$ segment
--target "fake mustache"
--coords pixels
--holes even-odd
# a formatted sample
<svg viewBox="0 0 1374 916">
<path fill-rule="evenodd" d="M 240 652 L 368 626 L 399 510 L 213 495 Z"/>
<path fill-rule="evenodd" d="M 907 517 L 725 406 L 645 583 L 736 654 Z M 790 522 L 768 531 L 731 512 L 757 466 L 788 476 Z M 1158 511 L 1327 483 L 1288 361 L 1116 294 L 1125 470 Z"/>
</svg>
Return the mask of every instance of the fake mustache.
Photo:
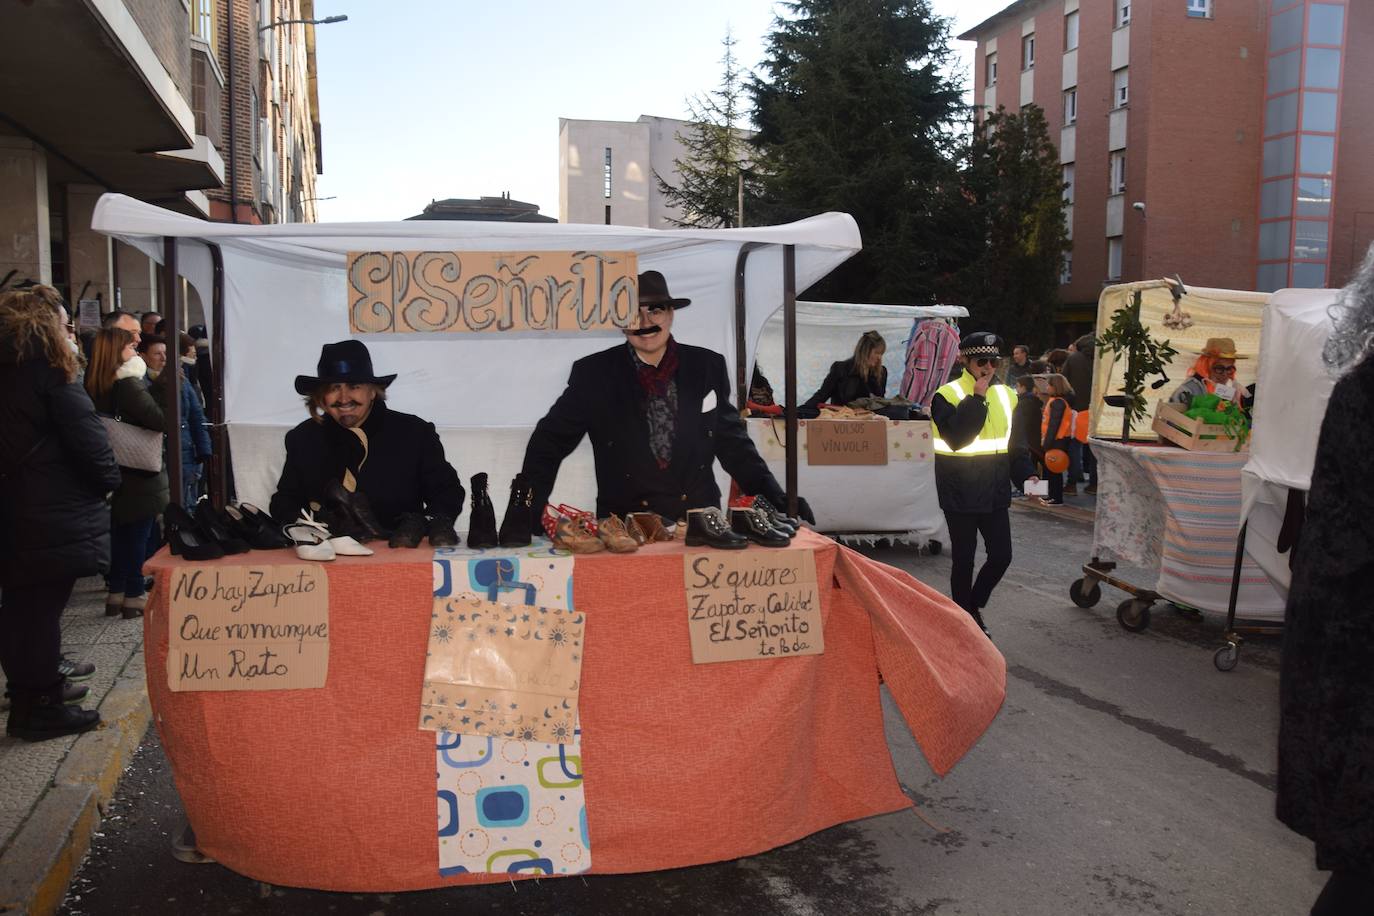
<svg viewBox="0 0 1374 916">
<path fill-rule="evenodd" d="M 328 409 L 336 409 L 345 410 L 360 407 L 362 406 L 361 402 L 339 402 L 326 405 Z"/>
<path fill-rule="evenodd" d="M 660 331 L 662 327 L 655 325 L 651 325 L 636 330 L 624 332 L 630 336 L 649 336 Z"/>
</svg>

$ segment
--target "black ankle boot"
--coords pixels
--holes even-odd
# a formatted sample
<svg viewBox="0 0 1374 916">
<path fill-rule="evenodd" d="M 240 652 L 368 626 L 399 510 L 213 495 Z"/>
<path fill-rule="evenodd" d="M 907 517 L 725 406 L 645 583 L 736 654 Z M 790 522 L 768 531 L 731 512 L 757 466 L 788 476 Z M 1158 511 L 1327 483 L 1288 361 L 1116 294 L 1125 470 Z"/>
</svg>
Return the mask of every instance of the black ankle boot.
<svg viewBox="0 0 1374 916">
<path fill-rule="evenodd" d="M 440 515 L 428 520 L 427 536 L 432 547 L 447 547 L 458 546 L 460 542 L 455 526 L 455 519 L 445 515 Z"/>
<path fill-rule="evenodd" d="M 499 532 L 499 545 L 503 547 L 521 547 L 531 545 L 532 541 L 530 526 L 533 498 L 533 491 L 521 473 L 517 474 L 512 481 L 508 505 Z"/>
<path fill-rule="evenodd" d="M 747 508 L 731 508 L 730 513 L 731 530 L 762 546 L 778 548 L 789 546 L 791 537 L 773 526 L 761 511 Z"/>
<path fill-rule="evenodd" d="M 484 472 L 473 475 L 471 482 L 472 491 L 471 495 L 470 524 L 468 539 L 468 547 L 476 549 L 495 547 L 499 544 L 493 505 L 488 494 L 488 475 Z"/>
<path fill-rule="evenodd" d="M 365 495 L 360 491 L 348 492 L 339 481 L 331 481 L 325 492 L 325 507 L 332 517 L 346 519 L 352 528 L 345 533 L 360 541 L 364 541 L 388 537 L 387 529 L 377 520 Z M 330 531 L 336 535 L 344 533 L 336 530 L 331 524 Z"/>
<path fill-rule="evenodd" d="M 750 541 L 745 537 L 732 531 L 718 508 L 714 507 L 689 510 L 687 518 L 686 546 L 707 546 L 719 549 L 746 549 Z"/>
<path fill-rule="evenodd" d="M 427 521 L 424 515 L 420 513 L 403 513 L 397 521 L 388 542 L 388 546 L 395 548 L 415 548 L 419 546 L 426 532 Z"/>
<path fill-rule="evenodd" d="M 64 680 L 51 687 L 43 690 L 28 690 L 17 688 L 11 690 L 11 707 L 6 729 L 6 734 L 28 741 L 38 741 L 86 732 L 100 724 L 99 712 L 65 705 L 63 700 Z"/>
</svg>

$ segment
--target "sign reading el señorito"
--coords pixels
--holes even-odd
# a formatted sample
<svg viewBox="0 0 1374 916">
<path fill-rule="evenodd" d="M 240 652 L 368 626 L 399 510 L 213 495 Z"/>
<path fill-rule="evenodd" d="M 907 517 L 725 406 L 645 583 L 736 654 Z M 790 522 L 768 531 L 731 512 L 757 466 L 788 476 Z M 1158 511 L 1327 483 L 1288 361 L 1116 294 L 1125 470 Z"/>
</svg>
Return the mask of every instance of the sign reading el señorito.
<svg viewBox="0 0 1374 916">
<path fill-rule="evenodd" d="M 590 251 L 513 252 L 373 251 L 347 253 L 349 324 L 352 333 L 467 333 L 612 330 L 630 326 L 637 311 L 637 256 L 634 252 Z"/>
</svg>

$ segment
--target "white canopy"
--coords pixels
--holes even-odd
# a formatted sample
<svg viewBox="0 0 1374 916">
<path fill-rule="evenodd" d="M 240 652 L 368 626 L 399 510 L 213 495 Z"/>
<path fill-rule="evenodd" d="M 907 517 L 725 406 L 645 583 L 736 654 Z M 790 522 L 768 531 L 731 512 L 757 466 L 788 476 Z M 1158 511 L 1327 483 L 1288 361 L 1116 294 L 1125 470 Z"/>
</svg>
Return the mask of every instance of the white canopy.
<svg viewBox="0 0 1374 916">
<path fill-rule="evenodd" d="M 292 383 L 297 374 L 313 375 L 322 344 L 349 337 L 345 259 L 348 251 L 387 250 L 543 251 L 596 249 L 637 252 L 640 268 L 662 271 L 674 296 L 691 298 L 693 305 L 676 313 L 674 335 L 680 341 L 717 350 L 734 366 L 734 275 L 741 246 L 753 242 L 767 246 L 751 252 L 746 266 L 746 345 L 752 353 L 767 317 L 783 304 L 783 245 L 796 245 L 796 290 L 804 290 L 861 249 L 858 227 L 848 214 L 828 213 L 783 226 L 718 230 L 652 230 L 617 226 L 435 221 L 372 223 L 248 225 L 209 222 L 167 211 L 122 195 L 107 194 L 97 203 L 92 227 L 162 260 L 162 237 L 178 237 L 178 267 L 207 305 L 211 301 L 211 259 L 202 241 L 218 244 L 223 252 L 225 308 L 225 349 L 225 409 L 235 455 L 238 490 L 242 498 L 263 502 L 273 489 L 282 459 L 282 435 L 306 416 Z M 425 417 L 441 429 L 451 460 L 463 476 L 482 470 L 492 473 L 494 501 L 502 499 L 504 483 L 518 468 L 525 437 L 564 387 L 572 361 L 622 340 L 618 332 L 548 335 L 357 335 L 368 344 L 378 374 L 399 373 L 387 396 L 392 407 Z M 593 489 L 589 464 L 579 469 L 565 464 L 557 494 L 589 506 Z"/>
</svg>

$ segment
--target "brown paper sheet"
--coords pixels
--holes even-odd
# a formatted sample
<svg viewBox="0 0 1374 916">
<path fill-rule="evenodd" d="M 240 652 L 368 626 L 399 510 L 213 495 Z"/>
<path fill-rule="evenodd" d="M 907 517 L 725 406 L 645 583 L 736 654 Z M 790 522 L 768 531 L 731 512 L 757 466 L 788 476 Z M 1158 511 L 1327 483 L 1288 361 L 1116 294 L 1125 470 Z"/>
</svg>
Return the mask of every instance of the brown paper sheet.
<svg viewBox="0 0 1374 916">
<path fill-rule="evenodd" d="M 625 251 L 462 252 L 450 251 L 371 251 L 347 253 L 349 327 L 352 333 L 478 333 L 605 330 L 629 327 L 638 311 L 638 280 L 637 253 Z"/>
<path fill-rule="evenodd" d="M 551 743 L 572 742 L 580 678 L 585 615 L 571 610 L 502 604 L 468 595 L 435 599 L 420 717 L 420 728 Z"/>
<path fill-rule="evenodd" d="M 881 418 L 873 420 L 809 420 L 806 425 L 807 465 L 886 465 L 888 461 L 887 420 Z"/>
<path fill-rule="evenodd" d="M 329 612 L 327 575 L 318 565 L 300 565 L 209 567 L 175 566 L 168 581 L 170 586 L 167 674 L 170 691 L 223 691 L 322 688 L 327 680 L 329 652 Z"/>
<path fill-rule="evenodd" d="M 684 579 L 687 601 L 687 616 L 694 663 L 706 663 L 823 654 L 824 646 L 823 629 L 813 550 L 807 549 L 750 549 L 742 551 L 688 551 L 684 557 Z"/>
</svg>

